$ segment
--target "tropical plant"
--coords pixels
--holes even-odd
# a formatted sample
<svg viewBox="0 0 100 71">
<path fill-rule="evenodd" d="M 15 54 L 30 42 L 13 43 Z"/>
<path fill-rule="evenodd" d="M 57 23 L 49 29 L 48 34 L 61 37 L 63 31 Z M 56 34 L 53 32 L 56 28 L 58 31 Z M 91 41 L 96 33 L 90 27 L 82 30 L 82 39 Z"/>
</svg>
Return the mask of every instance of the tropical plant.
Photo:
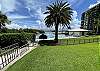
<svg viewBox="0 0 100 71">
<path fill-rule="evenodd" d="M 7 17 L 8 16 L 4 15 L 0 10 L 0 30 L 1 28 L 1 27 L 5 26 L 5 23 L 10 24 L 10 22 Z"/>
<path fill-rule="evenodd" d="M 43 34 L 42 33 L 39 37 L 39 39 L 47 39 L 47 36 Z"/>
<path fill-rule="evenodd" d="M 99 11 L 97 11 L 95 16 L 94 17 L 95 24 L 96 30 L 96 34 L 98 34 L 100 25 L 100 15 Z M 100 34 L 100 33 L 99 32 L 99 34 Z"/>
<path fill-rule="evenodd" d="M 71 16 L 72 18 L 72 13 L 73 13 L 71 8 L 69 4 L 67 3 L 69 2 L 58 1 L 46 7 L 47 11 L 43 14 L 47 14 L 46 18 L 43 20 L 45 20 L 45 24 L 47 27 L 51 27 L 55 26 L 55 41 L 58 42 L 58 29 L 59 25 L 66 26 L 68 27 L 70 23 L 71 19 L 72 20 Z"/>
<path fill-rule="evenodd" d="M 93 32 L 96 34 L 98 34 L 100 25 L 100 16 L 99 9 L 92 11 L 91 10 L 87 13 L 88 19 L 89 17 L 88 21 L 91 20 L 92 17 L 93 23 Z"/>
</svg>

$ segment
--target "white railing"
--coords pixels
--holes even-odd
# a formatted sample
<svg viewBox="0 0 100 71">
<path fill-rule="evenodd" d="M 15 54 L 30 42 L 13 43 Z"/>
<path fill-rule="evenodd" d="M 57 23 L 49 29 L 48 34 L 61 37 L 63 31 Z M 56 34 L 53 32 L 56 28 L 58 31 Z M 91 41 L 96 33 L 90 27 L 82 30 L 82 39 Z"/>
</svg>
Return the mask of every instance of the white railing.
<svg viewBox="0 0 100 71">
<path fill-rule="evenodd" d="M 15 59 L 18 57 L 22 56 L 25 52 L 29 50 L 29 44 L 26 44 L 21 47 L 20 48 L 17 42 L 16 44 L 14 44 L 10 46 L 6 47 L 6 48 L 10 47 L 8 48 L 12 47 L 14 48 L 9 49 L 5 49 L 5 51 L 0 54 L 0 71 L 2 69 Z"/>
</svg>

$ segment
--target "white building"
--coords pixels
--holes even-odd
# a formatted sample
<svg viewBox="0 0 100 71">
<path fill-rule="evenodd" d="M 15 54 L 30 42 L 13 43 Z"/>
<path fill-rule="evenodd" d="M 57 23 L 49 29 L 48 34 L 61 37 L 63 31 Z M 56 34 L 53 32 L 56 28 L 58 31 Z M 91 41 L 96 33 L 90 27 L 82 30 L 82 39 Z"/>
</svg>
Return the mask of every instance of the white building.
<svg viewBox="0 0 100 71">
<path fill-rule="evenodd" d="M 83 36 L 87 35 L 88 32 L 91 32 L 91 30 L 87 30 L 78 28 L 79 29 L 71 29 L 67 30 L 68 35 L 75 36 Z"/>
</svg>

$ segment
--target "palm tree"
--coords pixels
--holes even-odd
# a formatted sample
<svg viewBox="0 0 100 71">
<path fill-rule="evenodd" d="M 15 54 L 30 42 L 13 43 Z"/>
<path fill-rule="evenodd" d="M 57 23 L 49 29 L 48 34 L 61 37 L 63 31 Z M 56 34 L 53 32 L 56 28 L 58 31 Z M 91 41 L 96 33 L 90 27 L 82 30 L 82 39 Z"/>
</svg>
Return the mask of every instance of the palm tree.
<svg viewBox="0 0 100 71">
<path fill-rule="evenodd" d="M 100 25 L 100 19 L 98 18 L 99 19 L 95 19 L 96 25 L 95 23 L 96 30 L 96 34 L 98 34 Z M 99 32 L 99 34 L 100 34 L 100 33 Z"/>
<path fill-rule="evenodd" d="M 100 25 L 100 14 L 98 10 L 98 9 L 91 12 L 90 10 L 87 14 L 89 16 L 87 17 L 92 17 L 93 21 L 94 21 L 93 24 L 93 32 L 95 32 L 95 35 L 98 34 Z"/>
<path fill-rule="evenodd" d="M 1 10 L 0 12 L 0 30 L 1 28 L 1 27 L 5 26 L 5 23 L 9 24 L 10 22 L 7 17 L 6 15 L 2 14 Z"/>
<path fill-rule="evenodd" d="M 98 34 L 100 25 L 100 13 L 98 12 L 96 12 L 96 16 L 94 18 L 95 23 L 96 21 L 95 27 L 96 25 L 96 34 Z M 100 33 L 99 32 L 99 34 L 100 34 Z"/>
<path fill-rule="evenodd" d="M 93 23 L 94 26 L 95 34 L 98 34 L 100 25 L 100 14 L 98 9 L 94 11 L 93 10 L 91 17 L 92 15 L 92 17 L 94 21 L 94 25 Z"/>
<path fill-rule="evenodd" d="M 47 27 L 51 27 L 55 26 L 55 40 L 58 44 L 58 29 L 59 25 L 66 26 L 68 27 L 70 23 L 71 19 L 72 20 L 71 16 L 72 18 L 72 12 L 73 14 L 71 7 L 70 9 L 70 4 L 69 6 L 68 2 L 58 1 L 46 7 L 47 11 L 43 14 L 47 14 L 46 18 L 43 20 L 45 20 L 45 24 Z"/>
</svg>

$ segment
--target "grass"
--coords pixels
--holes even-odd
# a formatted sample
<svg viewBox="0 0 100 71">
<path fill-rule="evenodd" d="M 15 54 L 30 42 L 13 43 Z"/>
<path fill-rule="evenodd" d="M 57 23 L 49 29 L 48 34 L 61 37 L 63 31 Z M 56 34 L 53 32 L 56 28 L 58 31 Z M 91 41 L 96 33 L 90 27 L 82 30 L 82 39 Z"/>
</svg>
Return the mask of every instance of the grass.
<svg viewBox="0 0 100 71">
<path fill-rule="evenodd" d="M 100 66 L 99 51 L 99 44 L 97 43 L 91 43 L 87 44 L 74 45 L 66 46 L 43 46 L 39 47 L 32 51 L 28 54 L 18 61 L 13 65 L 6 70 L 7 71 L 100 71 Z"/>
</svg>

